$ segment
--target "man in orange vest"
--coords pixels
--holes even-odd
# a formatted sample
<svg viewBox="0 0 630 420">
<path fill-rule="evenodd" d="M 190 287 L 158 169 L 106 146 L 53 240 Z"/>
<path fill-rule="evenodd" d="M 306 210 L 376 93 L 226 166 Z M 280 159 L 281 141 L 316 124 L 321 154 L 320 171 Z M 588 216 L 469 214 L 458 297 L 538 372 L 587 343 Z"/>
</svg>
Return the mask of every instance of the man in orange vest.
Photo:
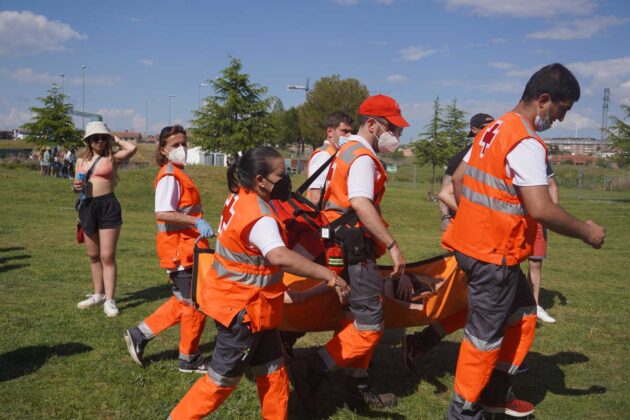
<svg viewBox="0 0 630 420">
<path fill-rule="evenodd" d="M 309 159 L 308 170 L 308 177 L 326 163 L 329 159 L 340 147 L 339 142 L 340 138 L 349 136 L 352 132 L 353 119 L 344 112 L 339 111 L 331 114 L 325 120 L 324 125 L 326 132 L 326 139 L 320 147 L 314 150 Z M 310 201 L 316 204 L 320 199 L 320 194 L 326 178 L 326 170 L 320 176 L 315 179 L 309 188 L 309 197 Z"/>
<path fill-rule="evenodd" d="M 484 128 L 475 138 L 471 149 L 453 176 L 455 195 L 458 201 L 458 212 L 442 239 L 442 244 L 455 252 L 458 263 L 468 277 L 469 310 L 456 370 L 453 400 L 448 411 L 448 419 L 482 419 L 485 413 L 500 413 L 522 418 L 534 412 L 533 404 L 515 398 L 511 386 L 511 376 L 515 374 L 532 344 L 536 322 L 536 306 L 531 287 L 519 264 L 531 255 L 536 232 L 536 221 L 556 232 L 567 236 L 579 238 L 596 249 L 603 245 L 605 229 L 590 220 L 581 222 L 552 201 L 548 190 L 546 171 L 547 151 L 545 143 L 536 133 L 550 128 L 555 120 L 561 121 L 580 96 L 580 87 L 572 73 L 562 65 L 557 63 L 543 67 L 531 77 L 517 106 Z"/>
<path fill-rule="evenodd" d="M 297 371 L 296 375 L 308 383 L 310 389 L 301 388 L 299 379 L 295 382 L 299 396 L 306 401 L 315 394 L 325 373 L 344 367 L 346 372 L 355 371 L 361 375 L 351 379 L 348 384 L 352 398 L 350 403 L 359 406 L 390 406 L 396 403 L 394 394 L 384 394 L 393 397 L 386 401 L 375 392 L 364 373 L 368 367 L 374 350 L 382 336 L 384 327 L 383 294 L 383 281 L 376 266 L 376 259 L 389 250 L 393 263 L 392 277 L 399 277 L 404 271 L 406 261 L 396 241 L 389 231 L 380 211 L 380 203 L 385 192 L 386 172 L 376 154 L 395 151 L 399 144 L 399 137 L 403 128 L 409 125 L 402 116 L 399 105 L 390 97 L 382 95 L 367 97 L 358 110 L 360 125 L 357 135 L 348 136 L 338 152 L 330 179 L 325 187 L 323 212 L 328 220 L 332 222 L 349 213 L 355 213 L 357 222 L 348 224 L 333 234 L 343 242 L 345 262 L 347 266 L 344 274 L 351 287 L 348 302 L 351 319 L 345 322 L 329 342 L 310 359 L 305 372 Z M 411 293 L 412 285 L 408 280 L 399 282 Z"/>
</svg>

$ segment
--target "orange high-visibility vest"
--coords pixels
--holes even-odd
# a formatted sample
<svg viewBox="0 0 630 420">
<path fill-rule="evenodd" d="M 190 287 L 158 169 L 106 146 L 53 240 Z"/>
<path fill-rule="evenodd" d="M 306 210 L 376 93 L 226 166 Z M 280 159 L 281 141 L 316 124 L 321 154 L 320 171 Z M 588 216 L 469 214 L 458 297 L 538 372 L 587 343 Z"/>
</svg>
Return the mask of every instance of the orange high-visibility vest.
<svg viewBox="0 0 630 420">
<path fill-rule="evenodd" d="M 373 202 L 380 215 L 380 204 L 385 192 L 385 184 L 387 180 L 387 174 L 381 162 L 373 152 L 358 141 L 354 140 L 350 140 L 343 145 L 339 150 L 337 156 L 333 162 L 333 169 L 332 176 L 325 190 L 323 214 L 330 223 L 352 209 L 348 193 L 348 178 L 351 165 L 356 158 L 367 155 L 371 157 L 375 164 L 377 172 L 374 189 L 374 197 Z M 379 246 L 377 253 L 377 257 L 385 253 L 384 245 L 376 241 Z M 383 223 L 388 226 L 387 222 L 381 217 Z"/>
<path fill-rule="evenodd" d="M 170 270 L 177 269 L 180 265 L 187 268 L 193 265 L 193 257 L 194 243 L 199 234 L 195 228 L 179 225 L 169 224 L 158 220 L 156 237 L 157 251 L 160 262 L 160 267 Z M 170 162 L 160 168 L 154 182 L 154 189 L 164 176 L 174 176 L 180 184 L 180 196 L 177 211 L 195 217 L 202 217 L 203 215 L 199 193 L 191 178 L 180 168 Z M 202 248 L 208 248 L 208 243 L 205 239 L 199 242 L 198 246 Z"/>
<path fill-rule="evenodd" d="M 247 310 L 246 322 L 250 322 L 254 332 L 278 327 L 282 320 L 283 295 L 285 287 L 282 281 L 283 272 L 265 259 L 260 250 L 250 245 L 248 240 L 251 229 L 259 219 L 266 216 L 274 218 L 277 222 L 283 239 L 286 244 L 286 236 L 283 225 L 273 212 L 269 204 L 252 191 L 241 188 L 237 194 L 230 194 L 226 200 L 218 230 L 213 264 L 206 275 L 209 280 L 206 295 L 206 300 L 213 303 L 204 309 L 206 313 L 224 326 L 228 327 L 236 315 L 243 309 Z"/>
<path fill-rule="evenodd" d="M 506 159 L 509 152 L 526 138 L 533 138 L 546 147 L 543 141 L 536 133 L 530 123 L 517 113 L 510 112 L 490 124 L 474 138 L 469 161 L 463 180 L 463 190 L 457 213 L 450 229 L 445 232 L 442 238 L 442 245 L 448 249 L 455 250 L 479 260 L 501 266 L 505 257 L 506 265 L 515 265 L 526 259 L 531 253 L 536 231 L 536 221 L 527 214 L 521 199 L 506 172 Z"/>
<path fill-rule="evenodd" d="M 331 143 L 327 143 L 314 150 L 311 154 L 309 158 L 309 163 L 317 153 L 324 152 L 328 153 L 330 155 L 328 156 L 333 156 L 337 150 Z"/>
</svg>

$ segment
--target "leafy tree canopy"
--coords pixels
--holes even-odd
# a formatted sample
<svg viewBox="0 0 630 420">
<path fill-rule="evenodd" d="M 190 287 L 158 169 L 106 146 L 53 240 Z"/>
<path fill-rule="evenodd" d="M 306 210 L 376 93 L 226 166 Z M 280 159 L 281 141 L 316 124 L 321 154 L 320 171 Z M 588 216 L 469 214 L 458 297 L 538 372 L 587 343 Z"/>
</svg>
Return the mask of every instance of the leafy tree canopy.
<svg viewBox="0 0 630 420">
<path fill-rule="evenodd" d="M 621 151 L 620 160 L 621 163 L 630 163 L 630 125 L 624 121 L 627 119 L 630 120 L 630 105 L 621 105 L 622 108 L 626 115 L 623 120 L 613 116 L 612 118 L 613 124 L 608 131 L 609 139 L 614 147 Z"/>
<path fill-rule="evenodd" d="M 274 98 L 267 97 L 267 88 L 256 83 L 250 82 L 248 74 L 242 72 L 242 63 L 237 59 L 230 56 L 230 65 L 223 70 L 220 77 L 208 81 L 215 94 L 204 99 L 204 107 L 195 112 L 196 117 L 192 122 L 192 143 L 206 150 L 219 151 L 232 155 L 237 154 L 257 145 L 273 143 L 274 127 L 273 120 L 270 116 L 270 109 L 274 104 Z"/>
<path fill-rule="evenodd" d="M 71 115 L 73 105 L 65 102 L 66 96 L 59 92 L 58 86 L 55 85 L 47 91 L 48 96 L 38 98 L 42 103 L 43 107 L 31 107 L 29 110 L 35 114 L 30 121 L 22 125 L 22 129 L 28 133 L 24 140 L 41 147 L 47 146 L 52 147 L 59 145 L 65 148 L 74 148 L 82 144 L 80 132 L 75 128 Z"/>
</svg>

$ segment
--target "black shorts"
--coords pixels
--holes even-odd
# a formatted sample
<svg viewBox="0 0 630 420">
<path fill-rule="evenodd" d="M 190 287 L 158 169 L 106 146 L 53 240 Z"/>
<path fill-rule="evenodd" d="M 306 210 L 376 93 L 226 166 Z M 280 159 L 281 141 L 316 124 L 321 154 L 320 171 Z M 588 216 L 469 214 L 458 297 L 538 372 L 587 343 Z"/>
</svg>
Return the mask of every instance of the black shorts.
<svg viewBox="0 0 630 420">
<path fill-rule="evenodd" d="M 115 228 L 122 225 L 122 214 L 120 205 L 114 194 L 112 193 L 101 196 L 90 198 L 83 203 L 78 213 L 81 226 L 86 234 L 92 234 L 98 232 L 99 229 L 108 229 Z"/>
</svg>

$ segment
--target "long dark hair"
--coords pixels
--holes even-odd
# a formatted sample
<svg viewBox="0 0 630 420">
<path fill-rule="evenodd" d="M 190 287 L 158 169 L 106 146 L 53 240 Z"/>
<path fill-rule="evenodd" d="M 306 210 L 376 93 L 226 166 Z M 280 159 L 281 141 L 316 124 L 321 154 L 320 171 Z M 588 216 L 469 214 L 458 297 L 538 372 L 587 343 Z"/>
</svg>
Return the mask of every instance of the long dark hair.
<svg viewBox="0 0 630 420">
<path fill-rule="evenodd" d="M 162 129 L 159 136 L 158 146 L 156 152 L 155 158 L 156 162 L 159 166 L 165 166 L 168 162 L 168 158 L 161 153 L 161 149 L 165 147 L 167 139 L 172 136 L 178 134 L 183 134 L 187 138 L 186 132 L 182 126 L 178 125 L 174 125 L 172 126 L 167 126 Z"/>
<path fill-rule="evenodd" d="M 240 187 L 253 190 L 255 183 L 255 177 L 259 175 L 266 177 L 272 172 L 271 164 L 272 160 L 283 157 L 280 153 L 271 147 L 265 146 L 258 146 L 248 150 L 241 156 L 235 158 L 228 168 L 227 175 L 228 189 L 233 193 L 237 193 Z"/>
</svg>

